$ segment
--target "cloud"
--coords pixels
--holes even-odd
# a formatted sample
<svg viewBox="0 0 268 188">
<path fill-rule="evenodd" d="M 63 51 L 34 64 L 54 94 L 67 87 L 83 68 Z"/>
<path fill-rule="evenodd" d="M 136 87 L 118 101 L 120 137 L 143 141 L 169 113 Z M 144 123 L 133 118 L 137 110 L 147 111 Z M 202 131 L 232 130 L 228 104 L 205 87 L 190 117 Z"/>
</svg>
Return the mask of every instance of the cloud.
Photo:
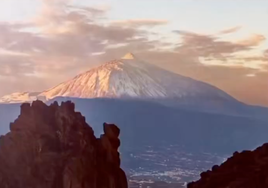
<svg viewBox="0 0 268 188">
<path fill-rule="evenodd" d="M 194 55 L 202 57 L 211 57 L 224 60 L 227 56 L 228 57 L 234 53 L 237 52 L 250 50 L 252 46 L 243 44 L 235 43 L 227 41 L 221 41 L 219 37 L 211 35 L 203 35 L 181 30 L 176 30 L 174 32 L 180 35 L 182 39 L 182 43 L 179 43 L 177 49 L 179 51 L 184 51 L 182 52 L 187 53 L 190 55 Z"/>
<path fill-rule="evenodd" d="M 237 57 L 234 59 L 242 61 L 249 64 L 257 65 L 259 66 L 261 71 L 268 71 L 268 56 L 267 56 L 265 51 L 264 50 L 263 54 L 252 56 Z"/>
<path fill-rule="evenodd" d="M 264 51 L 264 56 L 268 58 L 268 49 Z"/>
<path fill-rule="evenodd" d="M 12 76 L 19 76 L 24 75 L 31 74 L 34 72 L 34 68 L 33 63 L 28 57 L 19 56 L 9 55 L 0 55 L 0 74 L 3 78 L 3 76 L 7 77 Z M 18 62 L 20 63 L 17 63 Z"/>
<path fill-rule="evenodd" d="M 247 62 L 252 61 L 257 61 L 268 62 L 268 57 L 262 56 L 250 56 L 248 57 L 242 57 L 238 58 L 240 57 L 236 58 L 237 59 L 247 61 Z"/>
<path fill-rule="evenodd" d="M 62 3 L 65 1 L 61 1 L 60 5 L 53 3 L 44 3 L 39 15 L 33 20 L 34 24 L 41 29 L 42 32 L 47 34 L 54 33 L 61 33 L 68 32 L 69 27 L 75 23 L 92 23 L 96 20 L 100 19 L 104 16 L 106 12 L 103 10 L 90 7 L 79 7 L 66 4 Z"/>
<path fill-rule="evenodd" d="M 0 45 L 2 49 L 18 52 L 24 52 L 26 53 L 30 51 L 34 47 L 41 47 L 43 46 L 45 42 L 44 38 L 30 32 L 21 31 L 21 30 L 26 28 L 27 27 L 22 27 L 19 23 L 19 25 L 4 23 L 0 23 Z"/>
<path fill-rule="evenodd" d="M 170 21 L 166 20 L 149 19 L 131 19 L 129 20 L 125 20 L 115 21 L 111 23 L 114 25 L 124 27 L 152 27 L 157 26 L 169 24 L 167 23 Z"/>
<path fill-rule="evenodd" d="M 96 23 L 92 20 L 96 19 L 92 14 L 104 14 L 104 11 L 88 7 L 84 8 L 69 6 L 63 6 L 71 8 L 63 11 L 54 11 L 54 5 L 46 8 L 49 11 L 42 12 L 40 17 L 41 19 L 36 19 L 32 24 L 32 29 L 39 31 L 37 32 L 22 31 L 14 29 L 15 25 L 0 23 L 0 45 L 7 50 L 12 50 L 16 52 L 30 53 L 35 56 L 39 55 L 48 54 L 51 56 L 55 56 L 82 57 L 88 57 L 90 54 L 105 50 L 105 41 L 110 44 L 121 43 L 127 43 L 130 41 L 135 41 L 137 37 L 141 37 L 147 34 L 145 31 L 132 28 L 123 28 L 119 26 L 107 25 Z M 88 14 L 89 12 L 93 13 Z"/>
<path fill-rule="evenodd" d="M 230 28 L 219 32 L 219 34 L 230 34 L 238 31 L 243 27 L 239 26 L 235 26 L 237 27 Z"/>
<path fill-rule="evenodd" d="M 106 7 L 97 7 L 99 8 L 91 7 L 87 7 L 75 6 L 69 5 L 68 7 L 73 9 L 76 10 L 80 11 L 86 14 L 92 16 L 90 17 L 99 18 L 101 17 L 102 19 L 103 17 L 107 12 L 110 9 Z"/>
<path fill-rule="evenodd" d="M 245 76 L 250 77 L 255 77 L 257 75 L 253 74 L 248 74 Z"/>
<path fill-rule="evenodd" d="M 265 37 L 262 35 L 253 35 L 248 38 L 241 41 L 235 42 L 229 41 L 225 41 L 219 36 L 214 35 L 210 35 L 198 34 L 186 31 L 178 30 L 173 32 L 177 33 L 181 38 L 181 42 L 176 46 L 176 51 L 180 53 L 187 54 L 190 56 L 194 56 L 201 59 L 204 64 L 210 65 L 233 66 L 243 66 L 245 67 L 262 69 L 264 63 L 266 63 L 266 58 L 263 56 L 245 57 L 245 55 L 237 55 L 239 54 L 247 52 L 249 53 L 264 41 Z"/>
<path fill-rule="evenodd" d="M 260 44 L 262 42 L 266 40 L 266 37 L 262 35 L 256 34 L 251 36 L 247 39 L 236 42 L 239 44 L 247 46 L 256 46 Z"/>
</svg>

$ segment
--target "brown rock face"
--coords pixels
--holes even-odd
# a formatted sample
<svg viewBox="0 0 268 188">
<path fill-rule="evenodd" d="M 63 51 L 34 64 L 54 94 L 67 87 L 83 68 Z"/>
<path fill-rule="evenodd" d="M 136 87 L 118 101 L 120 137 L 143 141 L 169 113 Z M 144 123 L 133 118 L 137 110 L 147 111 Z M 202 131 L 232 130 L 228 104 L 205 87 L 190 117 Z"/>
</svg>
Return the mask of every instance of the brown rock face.
<svg viewBox="0 0 268 188">
<path fill-rule="evenodd" d="M 31 104 L 23 104 L 21 107 L 21 114 L 15 122 L 10 124 L 10 132 L 6 135 L 0 137 L 0 187 L 3 188 L 127 188 L 127 181 L 125 173 L 120 167 L 120 160 L 118 150 L 121 141 L 118 138 L 120 131 L 116 126 L 104 123 L 104 133 L 98 140 L 94 135 L 92 128 L 85 122 L 85 118 L 78 112 L 74 111 L 75 107 L 73 103 L 69 102 L 64 102 L 59 106 L 56 102 L 49 106 L 40 101 L 36 101 Z"/>
<path fill-rule="evenodd" d="M 195 182 L 188 184 L 188 188 L 268 188 L 268 144 L 264 144 L 264 145 L 260 147 L 253 151 L 244 151 L 240 153 L 235 152 L 231 158 L 230 158 L 220 166 L 214 166 L 211 171 L 201 173 L 201 179 Z"/>
</svg>

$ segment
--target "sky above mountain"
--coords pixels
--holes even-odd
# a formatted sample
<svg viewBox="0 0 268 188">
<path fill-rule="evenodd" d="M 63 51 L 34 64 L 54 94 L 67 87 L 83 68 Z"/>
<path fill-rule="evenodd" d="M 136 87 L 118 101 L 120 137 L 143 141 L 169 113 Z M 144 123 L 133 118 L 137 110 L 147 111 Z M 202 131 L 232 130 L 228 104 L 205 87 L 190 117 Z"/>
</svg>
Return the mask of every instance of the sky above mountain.
<svg viewBox="0 0 268 188">
<path fill-rule="evenodd" d="M 268 15 L 268 1 L 264 0 L 168 0 L 128 0 L 122 1 L 114 0 L 6 0 L 0 0 L 0 95 L 18 91 L 40 91 L 55 85 L 91 68 L 112 59 L 119 58 L 127 52 L 131 52 L 149 62 L 177 73 L 210 83 L 222 89 L 238 99 L 251 104 L 268 105 L 268 27 L 266 23 Z"/>
</svg>

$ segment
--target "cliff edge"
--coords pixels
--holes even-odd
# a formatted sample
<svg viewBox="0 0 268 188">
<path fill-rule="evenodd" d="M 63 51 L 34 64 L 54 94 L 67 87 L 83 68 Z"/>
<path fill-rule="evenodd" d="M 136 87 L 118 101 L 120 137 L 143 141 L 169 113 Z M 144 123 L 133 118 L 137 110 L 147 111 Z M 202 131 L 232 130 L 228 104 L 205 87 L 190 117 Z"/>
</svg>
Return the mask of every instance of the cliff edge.
<svg viewBox="0 0 268 188">
<path fill-rule="evenodd" d="M 96 138 L 92 129 L 86 122 L 84 117 L 79 112 L 75 112 L 75 105 L 70 102 L 64 102 L 59 105 L 55 102 L 49 106 L 40 101 L 34 101 L 31 105 L 26 103 L 21 105 L 21 113 L 14 123 L 10 123 L 10 132 L 4 136 L 0 136 L 0 187 L 3 188 L 97 188 L 127 188 L 127 181 L 125 173 L 120 167 L 120 157 L 118 151 L 120 144 L 119 136 L 120 130 L 114 125 L 104 123 L 104 133 L 100 138 Z"/>
<path fill-rule="evenodd" d="M 253 151 L 244 151 L 240 153 L 236 152 L 225 162 L 221 165 L 212 167 L 212 170 L 201 173 L 201 179 L 195 182 L 188 184 L 188 188 L 268 188 L 268 145 L 267 143 Z"/>
</svg>

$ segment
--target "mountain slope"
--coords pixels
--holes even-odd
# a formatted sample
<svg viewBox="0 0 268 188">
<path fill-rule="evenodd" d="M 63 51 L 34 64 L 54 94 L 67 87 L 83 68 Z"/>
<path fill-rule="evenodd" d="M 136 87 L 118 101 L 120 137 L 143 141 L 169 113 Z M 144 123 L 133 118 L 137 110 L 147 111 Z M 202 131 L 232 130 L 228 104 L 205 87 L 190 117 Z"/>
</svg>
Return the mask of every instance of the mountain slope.
<svg viewBox="0 0 268 188">
<path fill-rule="evenodd" d="M 203 99 L 217 101 L 237 101 L 224 92 L 211 85 L 182 76 L 168 71 L 153 65 L 144 62 L 130 53 L 118 60 L 111 61 L 100 66 L 92 69 L 71 79 L 43 92 L 37 94 L 36 98 L 49 100 L 59 96 L 67 97 L 88 98 L 96 98 L 100 97 L 111 98 L 129 97 L 148 98 L 177 98 L 178 100 L 191 101 L 194 99 Z M 0 99 L 0 102 L 9 103 L 31 101 L 31 94 L 27 93 L 15 94 L 4 97 Z"/>
<path fill-rule="evenodd" d="M 264 108 L 255 107 L 244 104 L 240 102 L 221 90 L 208 84 L 183 76 L 174 73 L 145 62 L 134 56 L 130 52 L 120 59 L 111 61 L 92 69 L 54 87 L 42 92 L 36 93 L 17 93 L 5 96 L 0 101 L 0 103 L 13 103 L 30 102 L 36 99 L 47 101 L 57 97 L 93 98 L 127 98 L 148 100 L 169 106 L 181 108 L 189 110 L 199 111 L 212 113 L 225 114 L 236 116 L 248 116 L 260 119 L 268 120 L 268 110 Z"/>
<path fill-rule="evenodd" d="M 121 59 L 109 62 L 101 66 L 79 75 L 72 79 L 46 91 L 39 94 L 42 96 L 46 96 L 47 99 L 51 99 L 58 96 L 63 96 L 83 98 L 112 97 L 132 97 L 155 98 L 172 98 L 195 97 L 209 97 L 217 99 L 234 100 L 234 99 L 222 91 L 202 82 L 196 81 L 190 78 L 184 77 L 144 62 L 134 57 L 134 54 L 128 54 Z"/>
</svg>

